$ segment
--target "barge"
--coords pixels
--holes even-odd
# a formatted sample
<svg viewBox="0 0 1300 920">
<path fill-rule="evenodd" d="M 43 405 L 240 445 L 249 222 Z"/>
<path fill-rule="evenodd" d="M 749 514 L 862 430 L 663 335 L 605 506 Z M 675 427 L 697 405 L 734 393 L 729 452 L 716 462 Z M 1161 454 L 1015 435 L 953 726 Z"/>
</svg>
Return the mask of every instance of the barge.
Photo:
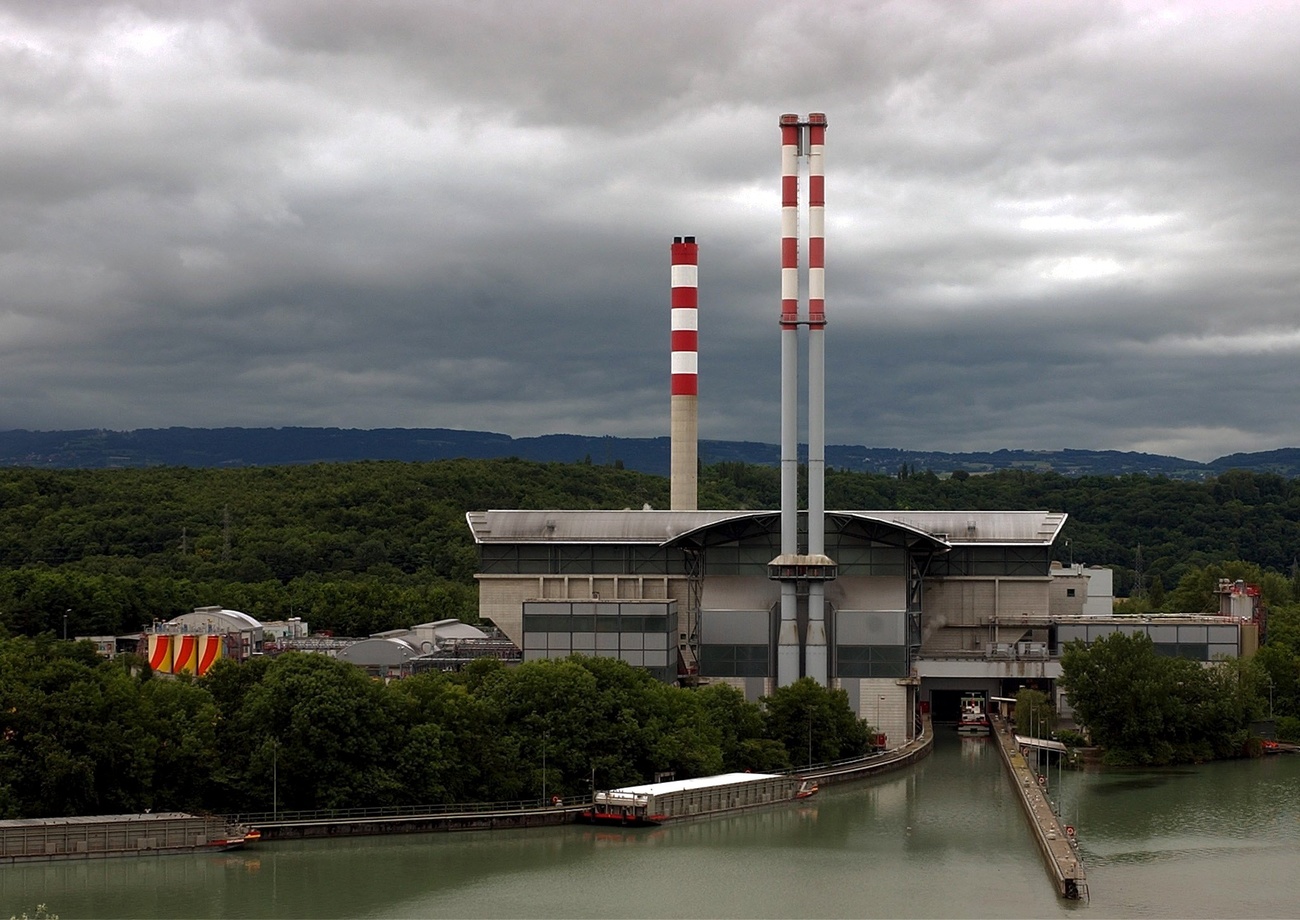
<svg viewBox="0 0 1300 920">
<path fill-rule="evenodd" d="M 737 811 L 800 800 L 814 795 L 818 788 L 815 782 L 795 775 L 759 774 L 746 772 L 654 783 L 595 792 L 592 805 L 580 814 L 579 819 L 587 823 L 629 826 L 652 826 L 683 819 L 721 815 Z"/>
<path fill-rule="evenodd" d="M 235 824 L 219 816 L 202 816 L 179 812 L 0 820 L 0 865 L 19 862 L 84 859 L 239 849 L 261 838 L 258 830 Z"/>
</svg>

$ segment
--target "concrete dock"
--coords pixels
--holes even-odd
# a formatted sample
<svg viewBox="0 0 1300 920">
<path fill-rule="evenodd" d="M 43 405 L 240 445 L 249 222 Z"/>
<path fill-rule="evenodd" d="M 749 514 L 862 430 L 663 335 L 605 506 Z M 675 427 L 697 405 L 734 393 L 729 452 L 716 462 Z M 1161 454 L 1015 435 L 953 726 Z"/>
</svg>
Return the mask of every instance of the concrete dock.
<svg viewBox="0 0 1300 920">
<path fill-rule="evenodd" d="M 934 736 L 930 717 L 927 713 L 923 718 L 921 729 L 916 737 L 906 742 L 900 747 L 864 757 L 830 764 L 816 765 L 810 769 L 795 770 L 804 778 L 816 780 L 821 786 L 862 780 L 911 765 L 930 754 L 933 747 Z"/>
<path fill-rule="evenodd" d="M 1085 872 L 1071 828 L 1054 813 L 1034 765 L 1022 753 L 1017 743 L 1013 728 L 1000 716 L 992 716 L 993 738 L 1020 801 L 1047 867 L 1055 882 L 1059 896 L 1068 899 L 1088 899 L 1088 891 Z"/>
</svg>

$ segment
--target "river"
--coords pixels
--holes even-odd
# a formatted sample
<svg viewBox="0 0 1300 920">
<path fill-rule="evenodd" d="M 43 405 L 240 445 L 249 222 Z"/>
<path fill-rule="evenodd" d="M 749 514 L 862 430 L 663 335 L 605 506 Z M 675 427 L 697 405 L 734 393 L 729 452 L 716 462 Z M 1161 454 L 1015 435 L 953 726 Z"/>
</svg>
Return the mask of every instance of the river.
<svg viewBox="0 0 1300 920">
<path fill-rule="evenodd" d="M 1047 917 L 1081 914 L 1099 917 L 1300 917 L 1300 754 L 1140 774 L 1048 772 L 1050 793 L 1077 832 L 1092 897 L 1085 903 L 1058 900 L 994 749 L 988 739 L 960 739 L 942 729 L 933 755 L 911 769 L 848 787 L 832 787 L 801 805 L 667 827 L 625 831 L 584 827 L 262 844 L 245 852 L 20 865 L 0 868 L 0 918 L 32 911 L 41 902 L 64 920 L 80 918 L 587 917 Z"/>
</svg>

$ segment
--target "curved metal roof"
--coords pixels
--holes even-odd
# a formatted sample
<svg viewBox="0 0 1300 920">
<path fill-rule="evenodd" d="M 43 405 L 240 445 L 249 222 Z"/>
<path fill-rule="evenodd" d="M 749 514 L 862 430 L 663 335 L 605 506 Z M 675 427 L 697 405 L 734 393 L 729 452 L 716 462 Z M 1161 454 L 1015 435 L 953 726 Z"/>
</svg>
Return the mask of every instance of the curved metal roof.
<svg viewBox="0 0 1300 920">
<path fill-rule="evenodd" d="M 391 637 L 371 637 L 354 643 L 341 650 L 338 655 L 341 660 L 360 665 L 396 665 L 421 655 L 422 650 L 406 639 Z"/>
<path fill-rule="evenodd" d="M 690 531 L 733 518 L 746 518 L 751 513 L 731 511 L 692 511 L 624 510 L 614 511 L 565 510 L 491 510 L 483 512 L 470 512 L 465 516 L 476 543 L 633 543 L 663 545 Z"/>
<path fill-rule="evenodd" d="M 687 544 L 710 546 L 773 531 L 781 514 L 776 511 L 552 511 L 473 511 L 464 516 L 476 543 L 638 543 L 662 546 Z M 1045 511 L 827 511 L 827 526 L 862 538 L 928 552 L 945 552 L 957 546 L 1049 546 L 1059 537 L 1067 515 Z"/>
<path fill-rule="evenodd" d="M 211 606 L 212 607 L 200 607 L 176 617 L 167 622 L 181 626 L 210 626 L 219 622 L 236 629 L 254 630 L 262 628 L 262 623 L 249 615 L 240 611 Z"/>
<path fill-rule="evenodd" d="M 547 543 L 568 544 L 591 543 L 634 543 L 660 546 L 688 544 L 711 545 L 771 531 L 779 519 L 779 511 L 658 511 L 493 510 L 467 513 L 466 518 L 476 543 Z M 1051 545 L 1059 535 L 1068 515 L 1044 511 L 952 511 L 826 511 L 828 525 L 875 541 L 941 552 L 960 545 Z"/>
</svg>

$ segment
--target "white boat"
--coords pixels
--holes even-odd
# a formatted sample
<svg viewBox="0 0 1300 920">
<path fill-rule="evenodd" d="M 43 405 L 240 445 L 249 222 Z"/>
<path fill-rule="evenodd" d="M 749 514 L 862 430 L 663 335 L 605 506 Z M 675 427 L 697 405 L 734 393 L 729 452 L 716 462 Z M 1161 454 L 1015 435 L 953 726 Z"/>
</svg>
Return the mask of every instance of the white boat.
<svg viewBox="0 0 1300 920">
<path fill-rule="evenodd" d="M 974 693 L 967 693 L 962 696 L 957 731 L 961 734 L 973 735 L 990 733 L 991 724 L 987 714 L 984 694 Z"/>
</svg>

